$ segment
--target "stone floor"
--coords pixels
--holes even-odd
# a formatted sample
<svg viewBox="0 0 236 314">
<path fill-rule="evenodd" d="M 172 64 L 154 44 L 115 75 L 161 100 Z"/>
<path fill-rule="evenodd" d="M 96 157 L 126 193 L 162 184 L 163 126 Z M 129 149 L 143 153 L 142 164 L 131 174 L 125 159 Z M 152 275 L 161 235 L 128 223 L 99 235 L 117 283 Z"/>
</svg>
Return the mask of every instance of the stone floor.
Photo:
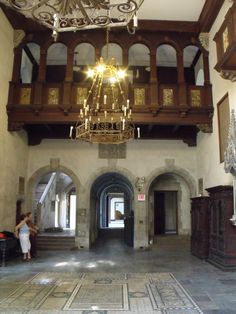
<svg viewBox="0 0 236 314">
<path fill-rule="evenodd" d="M 137 251 L 124 245 L 119 239 L 113 239 L 107 242 L 101 241 L 89 251 L 75 251 L 57 252 L 39 251 L 39 257 L 29 262 L 24 262 L 19 259 L 8 262 L 7 266 L 0 269 L 0 296 L 4 297 L 4 292 L 7 296 L 7 288 L 12 287 L 18 282 L 26 282 L 43 272 L 66 273 L 75 273 L 77 277 L 81 273 L 96 275 L 98 273 L 106 273 L 108 277 L 120 274 L 145 273 L 151 274 L 158 273 L 171 273 L 193 300 L 197 304 L 204 314 L 236 314 L 236 272 L 224 272 L 208 263 L 197 258 L 191 255 L 189 249 L 189 242 L 175 236 L 168 236 L 164 237 L 159 237 L 153 248 L 149 250 Z M 190 308 L 189 311 L 164 311 L 160 312 L 156 309 L 156 314 L 163 313 L 187 314 L 194 313 Z M 113 312 L 84 310 L 84 313 L 89 314 L 97 313 L 101 314 L 105 313 L 109 314 Z M 145 307 L 139 309 L 139 313 L 145 313 L 150 314 L 155 312 L 149 312 Z M 5 312 L 0 308 L 0 313 L 19 313 L 8 308 Z M 31 313 L 30 308 L 24 308 L 23 313 Z M 119 309 L 120 314 L 125 309 Z M 138 312 L 129 311 L 130 314 Z"/>
</svg>

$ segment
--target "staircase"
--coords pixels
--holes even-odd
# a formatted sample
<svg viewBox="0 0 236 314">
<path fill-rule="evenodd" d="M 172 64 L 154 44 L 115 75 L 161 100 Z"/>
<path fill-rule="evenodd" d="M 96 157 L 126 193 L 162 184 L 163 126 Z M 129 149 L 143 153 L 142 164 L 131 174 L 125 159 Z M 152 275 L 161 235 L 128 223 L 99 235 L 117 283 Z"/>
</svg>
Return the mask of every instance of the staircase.
<svg viewBox="0 0 236 314">
<path fill-rule="evenodd" d="M 53 250 L 51 251 L 58 250 L 70 250 L 74 248 L 75 246 L 75 237 L 73 236 L 69 236 L 41 235 L 39 234 L 37 238 L 37 250 Z"/>
</svg>

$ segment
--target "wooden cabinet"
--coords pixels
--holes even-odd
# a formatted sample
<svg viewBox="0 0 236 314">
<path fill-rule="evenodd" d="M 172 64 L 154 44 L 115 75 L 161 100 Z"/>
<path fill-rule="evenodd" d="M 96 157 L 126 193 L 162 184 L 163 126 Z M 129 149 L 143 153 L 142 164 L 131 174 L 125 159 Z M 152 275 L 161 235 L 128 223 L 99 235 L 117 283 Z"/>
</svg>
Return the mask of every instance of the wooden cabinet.
<svg viewBox="0 0 236 314">
<path fill-rule="evenodd" d="M 209 246 L 209 256 L 208 261 L 223 270 L 236 270 L 236 227 L 232 225 L 230 219 L 233 214 L 233 186 L 216 186 L 216 187 L 205 189 L 208 191 L 210 198 L 210 202 L 209 206 L 210 212 L 210 223 Z"/>
<path fill-rule="evenodd" d="M 191 230 L 192 228 L 191 237 L 191 253 L 196 256 L 203 259 L 207 259 L 209 252 L 209 197 L 196 197 L 191 199 Z"/>
</svg>

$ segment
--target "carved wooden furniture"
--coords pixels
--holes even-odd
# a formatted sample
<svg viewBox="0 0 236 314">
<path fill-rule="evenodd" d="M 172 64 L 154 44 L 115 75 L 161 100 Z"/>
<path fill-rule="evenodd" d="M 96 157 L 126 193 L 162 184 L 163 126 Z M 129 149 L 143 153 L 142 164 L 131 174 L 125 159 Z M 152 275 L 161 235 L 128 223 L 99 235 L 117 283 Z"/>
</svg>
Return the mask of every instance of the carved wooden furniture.
<svg viewBox="0 0 236 314">
<path fill-rule="evenodd" d="M 209 256 L 208 261 L 218 267 L 225 271 L 230 270 L 236 270 L 236 228 L 232 224 L 230 220 L 232 216 L 233 212 L 233 186 L 217 186 L 211 188 L 205 189 L 208 191 L 210 198 L 210 215 Z"/>
<path fill-rule="evenodd" d="M 201 197 L 196 197 L 191 199 L 191 253 L 196 256 L 202 259 L 208 259 L 209 249 L 209 197 L 205 196 Z"/>
<path fill-rule="evenodd" d="M 217 59 L 218 61 L 215 67 L 216 70 L 220 73 L 223 78 L 228 79 L 232 81 L 236 81 L 236 2 L 234 1 L 232 6 L 227 13 L 224 21 L 218 32 L 216 34 L 214 38 L 217 48 Z"/>
</svg>

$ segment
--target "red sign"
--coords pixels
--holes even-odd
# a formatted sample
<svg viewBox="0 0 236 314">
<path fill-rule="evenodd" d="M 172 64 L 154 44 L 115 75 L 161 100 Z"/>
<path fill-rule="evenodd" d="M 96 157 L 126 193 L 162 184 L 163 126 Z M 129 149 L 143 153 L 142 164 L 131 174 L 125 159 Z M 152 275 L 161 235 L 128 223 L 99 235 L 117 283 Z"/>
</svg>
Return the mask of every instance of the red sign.
<svg viewBox="0 0 236 314">
<path fill-rule="evenodd" d="M 145 194 L 138 194 L 138 201 L 145 201 Z"/>
</svg>

